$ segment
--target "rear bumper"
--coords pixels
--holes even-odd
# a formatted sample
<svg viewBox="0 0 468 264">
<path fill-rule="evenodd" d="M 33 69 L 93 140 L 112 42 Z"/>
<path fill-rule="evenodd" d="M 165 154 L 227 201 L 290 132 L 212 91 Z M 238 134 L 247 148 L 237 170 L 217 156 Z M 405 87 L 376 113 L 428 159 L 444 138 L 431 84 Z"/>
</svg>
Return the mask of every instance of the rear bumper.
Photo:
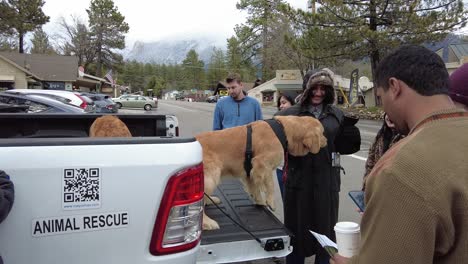
<svg viewBox="0 0 468 264">
<path fill-rule="evenodd" d="M 216 263 L 222 263 L 239 262 L 256 260 L 276 257 L 278 258 L 288 256 L 292 251 L 292 246 L 290 246 L 290 237 L 288 236 L 281 237 L 282 238 L 285 246 L 283 250 L 273 251 L 265 251 L 260 243 L 254 240 L 230 242 L 207 245 L 201 245 L 197 257 L 197 263 L 201 264 Z M 266 239 L 262 239 L 262 243 L 266 243 Z"/>
</svg>

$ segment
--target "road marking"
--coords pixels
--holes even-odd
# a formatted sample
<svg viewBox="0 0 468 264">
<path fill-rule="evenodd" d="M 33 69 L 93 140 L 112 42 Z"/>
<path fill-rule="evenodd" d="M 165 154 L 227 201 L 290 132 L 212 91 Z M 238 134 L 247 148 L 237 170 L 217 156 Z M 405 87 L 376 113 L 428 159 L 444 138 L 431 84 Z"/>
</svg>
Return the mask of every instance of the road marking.
<svg viewBox="0 0 468 264">
<path fill-rule="evenodd" d="M 347 156 L 363 161 L 367 161 L 367 158 L 362 157 L 352 154 Z"/>
<path fill-rule="evenodd" d="M 173 107 L 185 110 L 191 112 L 197 112 L 197 111 L 183 107 L 178 106 L 171 104 L 164 103 L 164 105 L 171 107 Z"/>
</svg>

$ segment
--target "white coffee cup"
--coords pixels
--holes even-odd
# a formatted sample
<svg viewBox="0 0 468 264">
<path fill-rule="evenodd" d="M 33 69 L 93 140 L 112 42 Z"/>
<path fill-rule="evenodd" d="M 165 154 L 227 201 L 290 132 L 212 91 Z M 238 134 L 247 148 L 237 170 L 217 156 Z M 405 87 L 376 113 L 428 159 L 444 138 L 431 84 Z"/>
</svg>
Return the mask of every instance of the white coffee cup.
<svg viewBox="0 0 468 264">
<path fill-rule="evenodd" d="M 360 246 L 360 228 L 359 224 L 352 222 L 338 222 L 334 228 L 336 236 L 338 251 L 339 254 L 345 257 L 351 257 L 357 254 L 359 250 Z"/>
</svg>

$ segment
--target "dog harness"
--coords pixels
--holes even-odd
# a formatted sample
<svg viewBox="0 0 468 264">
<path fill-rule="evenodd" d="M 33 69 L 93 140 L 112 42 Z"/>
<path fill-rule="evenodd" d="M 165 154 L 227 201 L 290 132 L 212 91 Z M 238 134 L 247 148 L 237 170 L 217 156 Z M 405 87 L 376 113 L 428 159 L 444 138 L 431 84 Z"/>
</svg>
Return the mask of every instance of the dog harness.
<svg viewBox="0 0 468 264">
<path fill-rule="evenodd" d="M 283 148 L 285 152 L 287 152 L 288 142 L 287 143 L 287 138 L 285 134 L 283 125 L 278 121 L 275 119 L 268 119 L 263 121 L 267 122 L 269 124 L 275 134 L 282 145 Z"/>
<path fill-rule="evenodd" d="M 253 153 L 252 148 L 252 128 L 250 124 L 248 125 L 247 126 L 247 135 L 246 148 L 244 164 L 244 168 L 248 177 L 250 178 L 250 174 L 252 167 L 252 157 Z"/>
<path fill-rule="evenodd" d="M 284 165 L 282 170 L 283 172 L 282 178 L 283 182 L 286 182 L 288 167 L 288 143 L 287 138 L 285 134 L 283 125 L 277 120 L 275 119 L 270 119 L 266 120 L 263 120 L 269 124 L 275 134 L 282 145 L 284 154 Z"/>
<path fill-rule="evenodd" d="M 250 177 L 250 173 L 252 169 L 252 160 L 253 156 L 252 145 L 252 128 L 250 124 L 247 127 L 246 149 L 245 153 L 244 168 L 248 177 Z M 269 124 L 275 134 L 282 145 L 285 154 L 285 158 L 287 158 L 287 146 L 288 144 L 286 136 L 284 132 L 284 128 L 280 122 L 274 119 L 269 119 L 267 120 L 262 120 Z M 287 163 L 285 159 L 285 167 Z"/>
</svg>

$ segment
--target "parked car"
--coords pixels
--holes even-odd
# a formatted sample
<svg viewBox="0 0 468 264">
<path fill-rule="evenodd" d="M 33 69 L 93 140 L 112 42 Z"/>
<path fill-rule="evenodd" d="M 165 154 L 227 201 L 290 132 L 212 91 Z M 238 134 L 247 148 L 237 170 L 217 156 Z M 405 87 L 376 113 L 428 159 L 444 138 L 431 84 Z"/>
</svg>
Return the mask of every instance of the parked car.
<svg viewBox="0 0 468 264">
<path fill-rule="evenodd" d="M 180 94 L 177 94 L 175 97 L 176 100 L 184 100 L 185 98 L 185 96 Z"/>
<path fill-rule="evenodd" d="M 149 111 L 153 108 L 156 107 L 156 103 L 151 99 L 147 97 L 139 95 L 123 95 L 118 98 L 114 98 L 112 99 L 116 104 L 117 108 L 127 107 L 128 108 L 139 108 L 143 107 L 145 111 Z"/>
<path fill-rule="evenodd" d="M 104 94 L 94 93 L 81 93 L 82 96 L 84 96 L 88 97 L 93 100 L 95 107 L 95 111 L 98 113 L 117 113 L 118 109 L 116 103 L 112 100 L 110 96 Z"/>
<path fill-rule="evenodd" d="M 93 112 L 94 108 L 92 104 L 92 100 L 88 100 L 82 97 L 79 93 L 71 91 L 59 90 L 52 90 L 30 89 L 15 89 L 11 90 L 4 91 L 8 93 L 27 94 L 32 94 L 39 95 L 48 96 L 60 101 L 69 103 L 70 104 L 75 105 L 83 109 L 88 112 Z"/>
<path fill-rule="evenodd" d="M 85 113 L 85 111 L 79 107 L 71 104 L 67 104 L 51 98 L 44 96 L 38 95 L 14 94 L 10 93 L 0 92 L 0 102 L 5 104 L 19 106 L 28 106 L 26 112 L 31 113 Z"/>
<path fill-rule="evenodd" d="M 209 96 L 208 98 L 207 96 L 206 102 L 211 103 L 216 103 L 218 99 L 217 100 L 217 96 Z"/>
<path fill-rule="evenodd" d="M 0 113 L 27 113 L 29 106 L 24 105 L 8 104 L 0 102 Z"/>
<path fill-rule="evenodd" d="M 78 93 L 75 94 L 81 98 L 81 99 L 85 101 L 87 105 L 85 109 L 83 109 L 87 112 L 90 112 L 95 113 L 96 111 L 96 106 L 94 100 L 93 100 L 89 97 L 85 95 L 82 95 Z"/>
</svg>

